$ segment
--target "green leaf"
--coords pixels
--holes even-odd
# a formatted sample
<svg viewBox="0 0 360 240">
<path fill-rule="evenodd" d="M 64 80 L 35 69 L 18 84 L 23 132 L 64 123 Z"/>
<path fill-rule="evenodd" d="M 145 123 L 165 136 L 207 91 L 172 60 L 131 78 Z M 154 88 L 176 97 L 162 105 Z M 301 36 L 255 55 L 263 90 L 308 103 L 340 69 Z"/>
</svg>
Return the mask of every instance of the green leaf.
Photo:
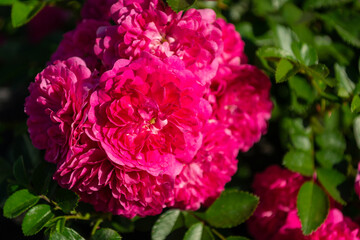
<svg viewBox="0 0 360 240">
<path fill-rule="evenodd" d="M 25 186 L 27 186 L 29 181 L 28 179 L 28 175 L 27 174 L 26 169 L 23 158 L 21 155 L 15 162 L 13 166 L 13 172 L 14 176 L 17 181 L 18 184 Z"/>
<path fill-rule="evenodd" d="M 331 168 L 336 164 L 341 162 L 343 158 L 343 154 L 338 152 L 339 151 L 334 151 L 331 149 L 323 149 L 316 152 L 315 155 L 317 162 L 320 163 L 321 166 L 327 168 Z"/>
<path fill-rule="evenodd" d="M 108 228 L 101 228 L 95 232 L 94 236 L 92 236 L 92 240 L 119 240 L 123 238 L 117 233 L 117 232 L 112 229 Z"/>
<path fill-rule="evenodd" d="M 314 65 L 318 63 L 318 58 L 317 53 L 315 48 L 308 45 L 304 43 L 297 42 L 293 42 L 291 46 L 292 51 L 297 59 L 302 63 L 308 66 Z"/>
<path fill-rule="evenodd" d="M 347 204 L 346 203 L 342 198 L 339 189 L 338 191 L 338 186 L 346 181 L 346 176 L 339 172 L 333 169 L 319 168 L 317 170 L 317 176 L 320 182 L 325 188 L 327 191 L 335 200 L 343 205 Z"/>
<path fill-rule="evenodd" d="M 359 112 L 360 110 L 360 96 L 358 95 L 354 96 L 354 97 L 351 103 L 351 111 L 354 112 Z"/>
<path fill-rule="evenodd" d="M 5 160 L 1 158 L 0 159 L 0 185 L 7 177 L 11 176 L 12 168 L 11 170 L 11 165 Z"/>
<path fill-rule="evenodd" d="M 179 228 L 183 226 L 183 220 L 181 215 L 181 211 L 177 209 L 173 209 L 175 210 L 170 210 L 165 213 L 161 215 L 154 225 L 152 229 L 152 240 L 164 240 L 170 233 Z"/>
<path fill-rule="evenodd" d="M 33 235 L 39 232 L 46 224 L 46 223 L 54 217 L 54 213 L 51 211 L 51 207 L 49 205 L 45 204 L 41 204 L 35 206 L 28 211 L 25 216 L 22 223 L 22 230 L 24 235 L 27 236 Z"/>
<path fill-rule="evenodd" d="M 329 74 L 329 70 L 326 65 L 322 64 L 318 64 L 305 68 L 305 71 L 307 75 L 312 77 L 314 79 L 323 81 L 326 84 L 331 87 L 335 86 L 336 82 L 334 79 L 331 79 L 327 78 L 328 74 Z"/>
<path fill-rule="evenodd" d="M 34 205 L 38 202 L 40 198 L 39 197 L 32 194 L 26 189 L 22 189 L 14 193 L 6 200 L 3 211 L 4 216 L 8 218 L 13 218 L 18 216 Z"/>
<path fill-rule="evenodd" d="M 312 144 L 310 139 L 308 135 L 302 134 L 293 134 L 290 136 L 291 140 L 291 141 L 295 149 L 303 151 L 308 151 L 308 152 L 312 150 Z"/>
<path fill-rule="evenodd" d="M 49 240 L 86 240 L 73 229 L 65 227 L 63 231 L 61 232 L 56 231 L 50 236 Z"/>
<path fill-rule="evenodd" d="M 45 5 L 45 2 L 35 1 L 32 0 L 30 1 L 23 2 L 17 1 L 12 5 L 11 18 L 13 27 L 19 27 L 25 24 L 31 20 Z"/>
<path fill-rule="evenodd" d="M 312 158 L 311 153 L 297 150 L 291 150 L 284 156 L 283 161 L 284 166 L 288 168 L 289 170 L 301 173 L 303 175 L 308 176 L 312 176 L 314 171 L 314 163 Z"/>
<path fill-rule="evenodd" d="M 250 239 L 245 237 L 239 236 L 231 236 L 225 239 L 228 240 L 250 240 Z"/>
<path fill-rule="evenodd" d="M 319 17 L 328 25 L 334 27 L 337 32 L 344 41 L 351 44 L 356 47 L 360 48 L 360 24 L 353 24 L 360 21 L 360 17 L 357 11 L 349 10 L 342 8 L 327 12 L 323 14 L 319 14 Z"/>
<path fill-rule="evenodd" d="M 294 40 L 298 40 L 297 39 L 296 35 L 292 32 L 292 30 L 281 25 L 277 24 L 275 25 L 273 25 L 272 29 L 274 33 L 274 39 L 276 43 L 276 45 L 291 55 L 292 55 L 292 51 L 291 46 Z"/>
<path fill-rule="evenodd" d="M 283 58 L 294 61 L 295 59 L 292 55 L 292 54 L 286 51 L 279 48 L 269 47 L 265 46 L 267 47 L 262 47 L 258 50 L 257 51 L 257 55 L 261 58 L 263 58 L 269 60 L 279 60 L 282 58 Z"/>
<path fill-rule="evenodd" d="M 3 5 L 11 5 L 15 3 L 17 1 L 15 0 L 0 0 L 0 6 Z"/>
<path fill-rule="evenodd" d="M 61 233 L 64 232 L 66 220 L 63 216 L 62 218 L 60 218 L 57 222 L 56 220 L 56 224 L 55 227 L 56 231 Z"/>
<path fill-rule="evenodd" d="M 335 63 L 334 67 L 335 71 L 335 75 L 337 80 L 339 84 L 339 88 L 338 93 L 339 96 L 347 98 L 348 97 L 351 95 L 355 88 L 355 84 L 350 80 L 345 70 L 345 67 L 341 66 L 336 63 Z"/>
<path fill-rule="evenodd" d="M 304 6 L 305 9 L 314 9 L 327 7 L 331 7 L 339 5 L 350 2 L 352 0 L 306 0 L 303 6 Z"/>
<path fill-rule="evenodd" d="M 214 240 L 214 237 L 211 232 L 209 228 L 202 223 L 200 222 L 191 226 L 189 230 L 186 232 L 184 237 L 183 240 Z"/>
<path fill-rule="evenodd" d="M 277 83 L 280 83 L 286 81 L 291 77 L 295 75 L 299 70 L 299 68 L 287 60 L 285 59 L 281 59 L 278 64 L 276 69 L 275 78 Z"/>
<path fill-rule="evenodd" d="M 171 8 L 176 12 L 177 12 L 188 9 L 189 8 L 197 1 L 195 0 L 166 0 L 166 1 Z"/>
<path fill-rule="evenodd" d="M 189 212 L 183 211 L 182 212 L 184 219 L 184 225 L 188 228 L 189 228 L 194 224 L 200 222 L 200 220 L 199 219 L 195 217 L 193 212 Z"/>
<path fill-rule="evenodd" d="M 69 190 L 58 187 L 57 188 L 54 194 L 54 198 L 55 202 L 59 205 L 63 212 L 68 213 L 69 213 L 76 208 L 77 205 L 80 198 L 79 197 L 77 194 Z"/>
<path fill-rule="evenodd" d="M 222 228 L 230 228 L 238 225 L 242 223 L 248 219 L 252 215 L 256 208 L 259 202 L 259 198 L 249 193 L 235 190 L 229 190 L 223 192 L 219 198 L 209 207 L 205 213 L 206 219 L 209 224 L 215 227 Z"/>
<path fill-rule="evenodd" d="M 315 139 L 316 143 L 318 144 L 321 149 L 331 149 L 332 151 L 336 151 L 340 153 L 343 153 L 346 148 L 346 142 L 342 133 L 338 131 L 326 131 L 321 134 L 318 134 Z"/>
<path fill-rule="evenodd" d="M 56 166 L 53 164 L 48 163 L 48 162 L 43 161 L 35 168 L 34 172 L 31 177 L 31 184 L 35 191 L 39 194 L 47 194 L 49 189 L 48 189 L 51 182 L 52 177 L 55 171 Z"/>
<path fill-rule="evenodd" d="M 327 216 L 329 209 L 329 200 L 325 192 L 317 185 L 310 181 L 304 183 L 300 189 L 298 195 L 297 199 L 297 203 L 298 215 L 300 219 L 304 235 L 309 235 L 319 227 L 325 220 Z"/>
<path fill-rule="evenodd" d="M 354 135 L 358 149 L 360 149 L 360 116 L 358 116 L 354 119 L 353 123 Z"/>
</svg>

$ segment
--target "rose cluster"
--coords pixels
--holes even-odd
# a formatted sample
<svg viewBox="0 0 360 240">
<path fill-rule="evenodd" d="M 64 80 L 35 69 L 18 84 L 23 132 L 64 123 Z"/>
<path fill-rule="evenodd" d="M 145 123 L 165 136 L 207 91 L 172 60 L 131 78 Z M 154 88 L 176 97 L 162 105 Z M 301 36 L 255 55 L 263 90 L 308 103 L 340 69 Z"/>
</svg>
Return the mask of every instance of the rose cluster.
<svg viewBox="0 0 360 240">
<path fill-rule="evenodd" d="M 58 165 L 54 178 L 61 186 L 72 190 L 79 194 L 82 201 L 90 203 L 99 211 L 105 211 L 129 217 L 159 214 L 165 206 L 196 210 L 203 204 L 209 204 L 218 196 L 237 169 L 237 151 L 247 151 L 266 131 L 272 108 L 269 94 L 270 81 L 256 66 L 248 65 L 244 50 L 244 43 L 232 24 L 227 23 L 222 19 L 217 19 L 214 11 L 207 9 L 200 10 L 190 9 L 185 12 L 176 13 L 162 2 L 157 0 L 87 0 L 82 11 L 82 19 L 73 31 L 66 33 L 48 66 L 36 76 L 35 81 L 29 86 L 30 96 L 26 99 L 25 112 L 30 116 L 27 122 L 32 143 L 39 149 L 45 149 L 45 160 Z"/>
<path fill-rule="evenodd" d="M 248 227 L 249 231 L 255 240 L 261 240 L 265 239 L 272 240 L 353 240 L 360 240 L 360 227 L 348 217 L 344 216 L 340 210 L 336 208 L 335 202 L 331 199 L 330 210 L 325 222 L 314 232 L 308 236 L 304 236 L 301 229 L 301 224 L 297 212 L 296 205 L 297 195 L 301 186 L 305 181 L 309 180 L 299 174 L 290 171 L 275 165 L 269 167 L 263 172 L 255 175 L 253 185 L 254 193 L 260 197 L 260 203 L 254 214 L 248 221 Z"/>
</svg>

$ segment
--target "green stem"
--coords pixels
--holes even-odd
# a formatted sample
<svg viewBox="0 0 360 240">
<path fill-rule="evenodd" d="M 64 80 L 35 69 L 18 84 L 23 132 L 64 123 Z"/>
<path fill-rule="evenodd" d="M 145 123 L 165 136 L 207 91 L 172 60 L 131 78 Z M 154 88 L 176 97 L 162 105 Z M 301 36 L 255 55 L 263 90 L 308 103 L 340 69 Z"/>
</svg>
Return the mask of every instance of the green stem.
<svg viewBox="0 0 360 240">
<path fill-rule="evenodd" d="M 100 224 L 103 222 L 103 219 L 99 218 L 96 222 L 93 228 L 92 227 L 91 235 L 93 236 L 95 233 Z"/>
<path fill-rule="evenodd" d="M 51 204 L 54 205 L 54 210 L 61 210 L 61 207 L 55 202 L 50 199 L 46 196 L 44 195 L 40 195 L 39 197 Z"/>
<path fill-rule="evenodd" d="M 215 229 L 211 228 L 211 229 L 216 236 L 217 236 L 222 240 L 226 240 L 226 238 L 220 233 Z"/>
</svg>

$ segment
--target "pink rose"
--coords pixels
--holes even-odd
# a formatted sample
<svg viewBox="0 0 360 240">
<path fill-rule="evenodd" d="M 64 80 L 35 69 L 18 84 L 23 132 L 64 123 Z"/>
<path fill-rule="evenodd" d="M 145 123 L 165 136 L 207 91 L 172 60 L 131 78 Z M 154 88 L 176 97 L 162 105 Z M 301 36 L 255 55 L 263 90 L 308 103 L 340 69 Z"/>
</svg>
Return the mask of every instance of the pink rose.
<svg viewBox="0 0 360 240">
<path fill-rule="evenodd" d="M 31 83 L 29 88 L 30 96 L 26 98 L 25 107 L 25 111 L 29 116 L 27 123 L 31 139 L 35 147 L 46 150 L 45 160 L 55 163 L 64 158 L 67 153 L 69 136 L 76 121 L 79 113 L 86 103 L 85 100 L 89 94 L 94 85 L 91 78 L 91 72 L 86 66 L 85 62 L 79 58 L 74 57 L 64 61 L 55 61 L 54 64 L 49 66 L 36 76 L 34 83 Z"/>
</svg>

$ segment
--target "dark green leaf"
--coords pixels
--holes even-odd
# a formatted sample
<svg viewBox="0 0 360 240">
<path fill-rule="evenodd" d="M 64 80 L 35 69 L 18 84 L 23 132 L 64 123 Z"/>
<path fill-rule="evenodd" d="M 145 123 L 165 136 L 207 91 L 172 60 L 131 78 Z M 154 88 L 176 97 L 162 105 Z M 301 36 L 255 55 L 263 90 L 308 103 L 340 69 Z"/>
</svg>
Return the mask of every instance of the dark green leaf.
<svg viewBox="0 0 360 240">
<path fill-rule="evenodd" d="M 152 240 L 163 240 L 173 231 L 183 226 L 183 220 L 181 215 L 181 211 L 177 209 L 173 209 L 175 210 L 170 210 L 165 213 L 161 215 L 154 225 L 152 229 Z"/>
<path fill-rule="evenodd" d="M 335 71 L 335 75 L 337 80 L 339 84 L 339 88 L 338 93 L 339 96 L 347 98 L 348 97 L 351 95 L 355 88 L 355 84 L 350 80 L 345 70 L 345 67 L 341 66 L 336 63 L 334 66 Z"/>
<path fill-rule="evenodd" d="M 29 1 L 23 2 L 17 1 L 12 5 L 11 18 L 13 27 L 19 27 L 25 24 L 31 20 L 45 5 L 45 2 L 35 1 L 36 0 L 31 0 Z"/>
<path fill-rule="evenodd" d="M 54 197 L 55 202 L 56 202 L 65 213 L 69 213 L 76 208 L 77 205 L 80 198 L 79 197 L 77 194 L 69 190 L 58 187 L 55 192 Z"/>
<path fill-rule="evenodd" d="M 353 127 L 354 135 L 358 149 L 360 149 L 360 116 L 358 116 L 354 119 L 353 123 Z"/>
<path fill-rule="evenodd" d="M 327 77 L 329 73 L 329 69 L 323 64 L 317 64 L 310 67 L 305 68 L 306 73 L 314 79 L 322 81 L 331 87 L 335 86 L 336 82 L 334 79 L 327 78 Z"/>
<path fill-rule="evenodd" d="M 360 96 L 358 95 L 354 96 L 354 97 L 351 103 L 351 111 L 354 112 L 359 112 L 360 110 Z"/>
<path fill-rule="evenodd" d="M 113 216 L 112 219 L 111 223 L 111 227 L 115 230 L 120 233 L 124 233 L 133 232 L 135 228 L 134 221 L 131 220 L 127 218 L 119 216 Z"/>
<path fill-rule="evenodd" d="M 297 150 L 290 150 L 284 157 L 283 162 L 284 166 L 293 171 L 298 172 L 306 176 L 312 176 L 314 171 L 314 163 L 312 158 L 311 153 Z"/>
<path fill-rule="evenodd" d="M 327 196 L 321 188 L 317 185 L 310 181 L 303 184 L 299 191 L 298 195 L 297 202 L 298 215 L 300 219 L 304 235 L 309 235 L 314 231 L 323 223 L 327 216 L 329 209 L 329 200 Z"/>
<path fill-rule="evenodd" d="M 293 42 L 291 46 L 292 51 L 297 59 L 302 63 L 308 66 L 314 65 L 318 63 L 318 59 L 316 49 L 304 43 L 297 42 Z"/>
<path fill-rule="evenodd" d="M 212 234 L 210 229 L 202 223 L 200 222 L 191 226 L 189 230 L 185 233 L 184 240 L 214 240 L 214 236 Z"/>
<path fill-rule="evenodd" d="M 301 98 L 304 103 L 305 104 L 309 104 L 313 102 L 315 100 L 316 94 L 313 87 L 309 84 L 307 80 L 303 78 L 298 76 L 295 76 L 288 80 L 288 82 L 290 87 L 297 98 Z"/>
<path fill-rule="evenodd" d="M 21 155 L 15 162 L 13 168 L 13 172 L 14 176 L 17 181 L 18 184 L 25 186 L 27 186 L 29 181 L 28 180 L 28 176 L 26 170 L 26 169 L 23 158 Z"/>
<path fill-rule="evenodd" d="M 239 236 L 231 236 L 225 239 L 228 240 L 250 240 L 250 239 L 245 237 Z"/>
<path fill-rule="evenodd" d="M 209 224 L 215 227 L 222 228 L 230 228 L 238 225 L 242 223 L 248 219 L 252 215 L 258 204 L 259 198 L 247 192 L 232 190 L 228 191 L 224 191 L 218 199 L 209 207 L 205 213 L 206 219 Z"/>
<path fill-rule="evenodd" d="M 25 211 L 36 204 L 39 200 L 40 199 L 39 197 L 32 194 L 26 189 L 23 189 L 18 191 L 13 194 L 6 200 L 3 211 L 4 216 L 8 218 L 13 218 L 18 216 Z"/>
<path fill-rule="evenodd" d="M 281 59 L 278 64 L 276 69 L 275 78 L 277 83 L 280 83 L 286 81 L 291 77 L 295 75 L 299 70 L 299 68 L 287 60 L 285 59 Z"/>
<path fill-rule="evenodd" d="M 98 230 L 97 230 L 93 237 L 92 236 L 92 240 L 118 240 L 122 239 L 120 235 L 115 231 L 113 229 L 107 228 L 102 228 Z"/>
<path fill-rule="evenodd" d="M 54 213 L 51 211 L 51 207 L 49 205 L 45 204 L 41 204 L 35 206 L 28 211 L 25 216 L 22 223 L 22 230 L 24 235 L 27 236 L 33 235 L 40 231 L 46 224 L 46 223 L 54 217 Z"/>
<path fill-rule="evenodd" d="M 38 194 L 46 194 L 48 193 L 48 189 L 51 182 L 52 176 L 54 174 L 56 165 L 52 164 L 48 163 L 49 162 L 42 161 L 35 169 L 35 170 L 31 177 L 31 182 L 32 186 Z"/>
<path fill-rule="evenodd" d="M 347 203 L 342 199 L 340 192 L 338 188 L 340 184 L 344 183 L 346 179 L 346 176 L 339 172 L 333 169 L 319 168 L 317 170 L 317 176 L 320 182 L 325 188 L 330 195 L 338 202 L 344 205 Z"/>
<path fill-rule="evenodd" d="M 0 159 L 0 185 L 7 177 L 11 176 L 11 167 L 9 163 L 5 160 L 1 158 Z"/>
<path fill-rule="evenodd" d="M 0 6 L 3 5 L 11 5 L 17 1 L 15 0 L 0 0 Z"/>
<path fill-rule="evenodd" d="M 86 240 L 74 230 L 70 228 L 65 227 L 63 231 L 64 232 L 55 232 L 50 236 L 49 240 Z"/>
<path fill-rule="evenodd" d="M 321 134 L 318 134 L 315 139 L 317 144 L 318 144 L 321 149 L 331 149 L 332 151 L 336 151 L 340 153 L 343 153 L 346 147 L 346 143 L 344 137 L 342 133 L 338 131 L 326 131 Z"/>
<path fill-rule="evenodd" d="M 193 212 L 189 212 L 183 211 L 182 212 L 184 219 L 184 223 L 187 228 L 189 228 L 194 224 L 199 222 L 200 220 L 196 217 L 195 216 Z"/>
<path fill-rule="evenodd" d="M 317 151 L 315 155 L 316 159 L 321 166 L 327 168 L 331 168 L 336 164 L 341 162 L 343 158 L 343 154 L 338 152 L 339 151 L 333 151 L 330 147 L 329 149 L 325 149 L 318 151 Z"/>
<path fill-rule="evenodd" d="M 304 8 L 307 9 L 314 9 L 318 8 L 331 7 L 343 4 L 352 1 L 350 0 L 306 0 L 304 4 Z"/>
<path fill-rule="evenodd" d="M 189 8 L 197 1 L 195 0 L 166 0 L 166 1 L 171 8 L 176 12 L 177 12 L 188 9 Z"/>
</svg>

